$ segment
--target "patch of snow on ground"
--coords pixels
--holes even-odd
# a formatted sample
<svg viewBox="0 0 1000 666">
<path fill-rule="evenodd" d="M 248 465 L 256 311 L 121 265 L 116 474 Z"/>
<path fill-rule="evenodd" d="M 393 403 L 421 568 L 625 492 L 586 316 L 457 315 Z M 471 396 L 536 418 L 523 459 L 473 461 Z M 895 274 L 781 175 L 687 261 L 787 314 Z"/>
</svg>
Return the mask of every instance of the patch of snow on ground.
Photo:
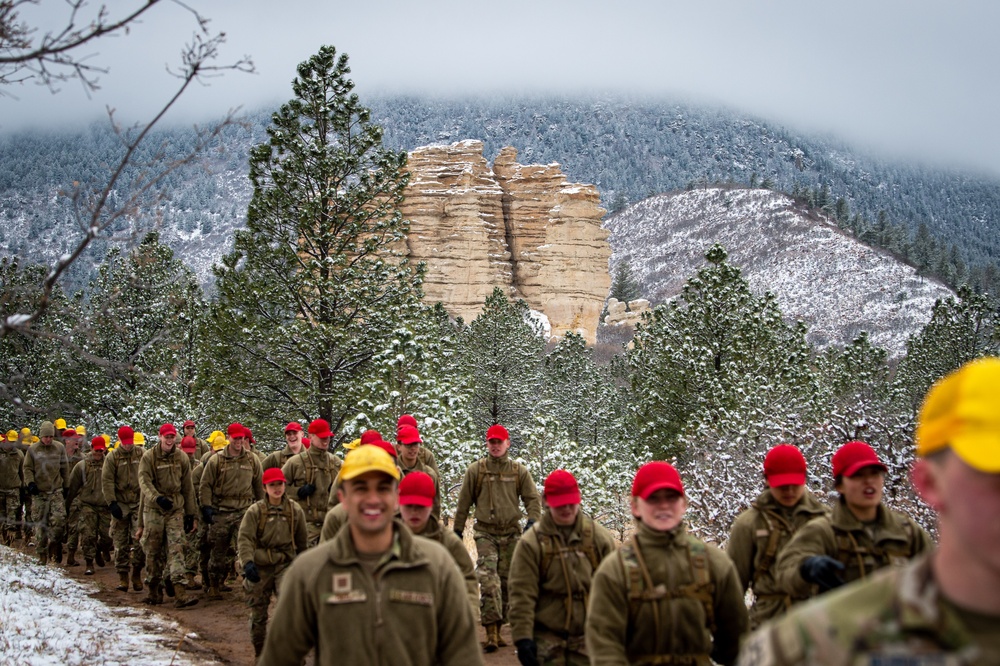
<svg viewBox="0 0 1000 666">
<path fill-rule="evenodd" d="M 181 628 L 176 622 L 152 612 L 127 607 L 113 608 L 88 596 L 94 589 L 67 577 L 58 569 L 38 565 L 35 559 L 0 545 L 0 653 L 3 663 L 38 666 L 103 664 L 107 666 L 205 664 L 203 657 L 193 662 L 185 652 L 174 653 L 181 639 Z"/>
</svg>

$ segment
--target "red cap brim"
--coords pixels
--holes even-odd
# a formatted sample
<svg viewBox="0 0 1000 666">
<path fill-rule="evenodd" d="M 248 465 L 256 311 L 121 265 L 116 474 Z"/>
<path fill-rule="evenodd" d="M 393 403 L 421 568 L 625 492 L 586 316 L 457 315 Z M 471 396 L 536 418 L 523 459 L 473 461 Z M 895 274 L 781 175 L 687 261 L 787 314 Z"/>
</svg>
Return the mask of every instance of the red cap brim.
<svg viewBox="0 0 1000 666">
<path fill-rule="evenodd" d="M 788 473 L 774 474 L 767 477 L 768 486 L 772 488 L 788 485 L 805 485 L 806 481 L 806 474 L 799 472 L 792 472 Z"/>
<path fill-rule="evenodd" d="M 428 507 L 433 506 L 433 499 L 427 497 L 422 495 L 400 495 L 399 500 L 399 504 L 404 505 L 414 505 Z"/>
<path fill-rule="evenodd" d="M 546 494 L 544 498 L 546 503 L 550 507 L 555 508 L 568 505 L 581 503 L 581 495 L 578 489 L 560 494 Z"/>
<path fill-rule="evenodd" d="M 875 467 L 879 468 L 885 472 L 889 471 L 886 466 L 877 460 L 862 460 L 856 462 L 843 470 L 842 474 L 846 477 L 850 477 L 856 474 L 857 472 L 866 467 Z"/>
</svg>

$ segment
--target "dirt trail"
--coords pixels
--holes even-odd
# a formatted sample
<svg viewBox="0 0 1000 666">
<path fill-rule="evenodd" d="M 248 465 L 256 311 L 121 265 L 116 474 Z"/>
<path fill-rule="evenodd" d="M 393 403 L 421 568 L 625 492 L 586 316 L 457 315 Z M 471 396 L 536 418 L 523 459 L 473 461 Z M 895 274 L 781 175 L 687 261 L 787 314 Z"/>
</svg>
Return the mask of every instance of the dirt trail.
<svg viewBox="0 0 1000 666">
<path fill-rule="evenodd" d="M 184 639 L 179 648 L 193 660 L 208 662 L 217 661 L 225 664 L 250 665 L 254 664 L 254 656 L 249 637 L 248 613 L 240 583 L 229 583 L 234 589 L 221 601 L 206 601 L 202 596 L 203 590 L 189 593 L 199 598 L 198 605 L 182 610 L 174 609 L 172 598 L 166 597 L 162 605 L 150 607 L 141 603 L 147 591 L 123 593 L 117 590 L 118 577 L 112 564 L 96 569 L 93 576 L 85 576 L 82 556 L 78 552 L 77 559 L 80 564 L 72 568 L 61 565 L 48 565 L 58 567 L 71 577 L 83 583 L 91 583 L 97 588 L 91 596 L 112 606 L 127 605 L 156 612 L 173 620 L 198 637 Z M 508 626 L 504 626 L 503 636 L 510 646 L 491 654 L 484 654 L 485 666 L 515 666 L 519 663 L 514 652 Z M 34 549 L 15 544 L 22 552 L 34 556 Z M 479 630 L 480 642 L 486 639 L 481 626 Z M 306 663 L 312 665 L 311 657 Z"/>
</svg>

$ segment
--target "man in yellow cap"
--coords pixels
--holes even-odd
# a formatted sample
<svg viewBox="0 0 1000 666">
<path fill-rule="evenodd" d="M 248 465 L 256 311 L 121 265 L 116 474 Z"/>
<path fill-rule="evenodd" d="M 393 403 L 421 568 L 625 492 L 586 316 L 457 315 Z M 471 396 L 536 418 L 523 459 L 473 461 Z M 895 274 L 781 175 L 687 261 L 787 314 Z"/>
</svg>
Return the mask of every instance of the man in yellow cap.
<svg viewBox="0 0 1000 666">
<path fill-rule="evenodd" d="M 800 607 L 781 620 L 765 626 L 744 645 L 739 664 L 746 666 L 762 664 L 810 664 L 829 665 L 868 664 L 1000 664 L 1000 483 L 1000 358 L 984 358 L 967 364 L 935 384 L 926 397 L 919 416 L 916 434 L 916 460 L 911 476 L 914 487 L 938 516 L 939 548 L 900 568 L 892 568 Z"/>
<path fill-rule="evenodd" d="M 259 664 L 268 665 L 299 663 L 312 648 L 317 666 L 337 664 L 371 664 L 404 663 L 419 666 L 462 666 L 482 664 L 473 618 L 461 573 L 446 549 L 434 541 L 413 535 L 403 523 L 394 519 L 399 503 L 398 479 L 401 475 L 391 456 L 377 446 L 361 446 L 347 453 L 340 472 L 337 492 L 348 513 L 348 526 L 331 539 L 298 556 L 287 571 Z"/>
</svg>

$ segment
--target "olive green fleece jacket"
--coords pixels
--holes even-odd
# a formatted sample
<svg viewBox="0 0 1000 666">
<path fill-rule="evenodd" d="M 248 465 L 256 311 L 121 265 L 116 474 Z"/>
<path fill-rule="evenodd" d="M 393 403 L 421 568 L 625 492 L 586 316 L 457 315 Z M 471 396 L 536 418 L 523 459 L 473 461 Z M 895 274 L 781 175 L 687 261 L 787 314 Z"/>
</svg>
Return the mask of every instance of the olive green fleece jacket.
<svg viewBox="0 0 1000 666">
<path fill-rule="evenodd" d="M 778 586 L 794 598 L 807 598 L 818 594 L 816 587 L 803 579 L 799 571 L 803 561 L 810 556 L 825 555 L 840 561 L 846 566 L 842 576 L 847 583 L 864 578 L 876 570 L 890 565 L 901 566 L 917 555 L 931 549 L 933 544 L 928 534 L 908 516 L 887 508 L 883 503 L 878 506 L 875 522 L 867 526 L 854 516 L 842 496 L 833 507 L 831 515 L 818 518 L 800 528 L 780 554 L 776 567 Z"/>
<path fill-rule="evenodd" d="M 106 503 L 117 502 L 126 516 L 133 510 L 137 508 L 140 498 L 140 489 L 138 475 L 140 462 L 145 450 L 135 445 L 127 451 L 123 445 L 108 452 L 105 457 L 105 463 L 102 469 L 102 488 Z"/>
<path fill-rule="evenodd" d="M 145 452 L 140 462 L 139 471 L 140 488 L 145 497 L 145 508 L 158 513 L 166 513 L 156 502 L 157 497 L 164 496 L 173 503 L 173 510 L 183 510 L 184 515 L 195 515 L 198 511 L 188 455 L 175 446 L 168 453 L 158 444 Z"/>
<path fill-rule="evenodd" d="M 587 607 L 592 579 L 596 569 L 584 549 L 584 528 L 589 525 L 592 530 L 592 550 L 598 564 L 616 549 L 615 542 L 609 531 L 580 510 L 568 538 L 564 539 L 550 512 L 546 510 L 539 521 L 520 538 L 513 553 L 508 581 L 508 589 L 510 594 L 509 617 L 513 640 L 533 638 L 537 631 L 553 632 L 563 636 L 580 637 L 584 634 Z M 551 554 L 546 557 L 543 553 L 543 540 L 552 544 Z M 548 560 L 542 572 L 543 559 Z"/>
<path fill-rule="evenodd" d="M 76 464 L 71 472 L 67 503 L 71 503 L 78 498 L 80 502 L 106 510 L 107 503 L 105 502 L 102 484 L 102 472 L 104 464 L 107 459 L 106 453 L 98 462 L 90 452 L 83 460 Z"/>
<path fill-rule="evenodd" d="M 264 498 L 264 493 L 260 460 L 253 452 L 244 449 L 236 456 L 229 455 L 230 448 L 226 447 L 210 457 L 205 466 L 199 486 L 200 507 L 209 506 L 219 512 L 228 512 L 244 510 L 256 501 Z"/>
<path fill-rule="evenodd" d="M 639 522 L 635 534 L 624 546 L 602 562 L 592 581 L 586 628 L 586 644 L 591 663 L 612 666 L 651 663 L 646 657 L 667 654 L 691 659 L 687 663 L 709 666 L 709 658 L 725 666 L 735 663 L 741 638 L 748 630 L 748 617 L 739 577 L 730 559 L 715 546 L 706 543 L 705 550 L 711 584 L 711 611 L 714 616 L 715 632 L 710 630 L 705 603 L 681 590 L 695 582 L 687 541 L 689 537 L 683 524 L 668 532 L 655 531 Z M 630 598 L 630 579 L 622 551 L 638 542 L 653 587 L 643 586 L 644 598 Z"/>
<path fill-rule="evenodd" d="M 23 465 L 23 478 L 25 487 L 34 482 L 42 493 L 50 493 L 61 490 L 69 485 L 69 467 L 64 445 L 52 439 L 50 444 L 46 446 L 40 441 L 32 444 L 27 453 Z"/>
<path fill-rule="evenodd" d="M 307 520 L 313 523 L 323 523 L 336 479 L 343 462 L 341 458 L 315 446 L 304 450 L 300 453 L 289 458 L 282 469 L 287 485 L 286 495 L 298 502 L 305 512 Z M 306 497 L 299 497 L 299 491 L 307 484 L 312 485 L 316 490 Z"/>
<path fill-rule="evenodd" d="M 476 625 L 480 624 L 480 602 L 479 585 L 474 563 L 462 540 L 450 529 L 443 528 L 437 518 L 432 514 L 424 528 L 418 535 L 438 542 L 448 551 L 462 574 Z"/>
<path fill-rule="evenodd" d="M 786 507 L 777 502 L 770 490 L 765 490 L 753 502 L 750 508 L 739 515 L 733 523 L 725 551 L 736 566 L 744 591 L 752 587 L 755 597 L 754 603 L 750 610 L 751 627 L 754 628 L 766 620 L 781 614 L 791 603 L 802 599 L 790 599 L 777 583 L 775 575 L 777 558 L 796 531 L 812 519 L 829 514 L 829 510 L 817 500 L 813 494 L 806 489 L 802 498 L 792 507 Z"/>
<path fill-rule="evenodd" d="M 528 520 L 537 522 L 541 514 L 541 503 L 539 494 L 530 473 L 525 465 L 514 463 L 506 454 L 498 458 L 488 456 L 473 463 L 467 468 L 460 491 L 456 510 L 454 528 L 463 532 L 472 505 L 476 506 L 474 529 L 496 535 L 519 534 L 520 522 L 523 516 L 520 506 L 523 501 Z M 485 466 L 486 474 L 482 473 Z"/>
<path fill-rule="evenodd" d="M 393 545 L 375 566 L 374 575 L 369 575 L 359 559 L 349 529 L 341 530 L 333 540 L 319 544 L 297 557 L 286 572 L 259 666 L 274 666 L 299 663 L 315 647 L 315 665 L 360 664 L 371 666 L 474 666 L 484 663 L 462 576 L 448 552 L 437 542 L 413 535 L 403 523 L 395 521 Z"/>
<path fill-rule="evenodd" d="M 24 459 L 24 455 L 16 446 L 4 444 L 0 448 L 0 490 L 16 490 L 22 487 L 22 468 Z"/>
<path fill-rule="evenodd" d="M 237 540 L 238 558 L 241 567 L 251 560 L 259 566 L 270 566 L 292 562 L 296 555 L 306 550 L 308 539 L 304 512 L 298 504 L 291 500 L 285 495 L 279 505 L 272 505 L 267 497 L 251 505 L 244 514 L 238 531 Z M 261 528 L 261 514 L 266 514 Z"/>
</svg>

